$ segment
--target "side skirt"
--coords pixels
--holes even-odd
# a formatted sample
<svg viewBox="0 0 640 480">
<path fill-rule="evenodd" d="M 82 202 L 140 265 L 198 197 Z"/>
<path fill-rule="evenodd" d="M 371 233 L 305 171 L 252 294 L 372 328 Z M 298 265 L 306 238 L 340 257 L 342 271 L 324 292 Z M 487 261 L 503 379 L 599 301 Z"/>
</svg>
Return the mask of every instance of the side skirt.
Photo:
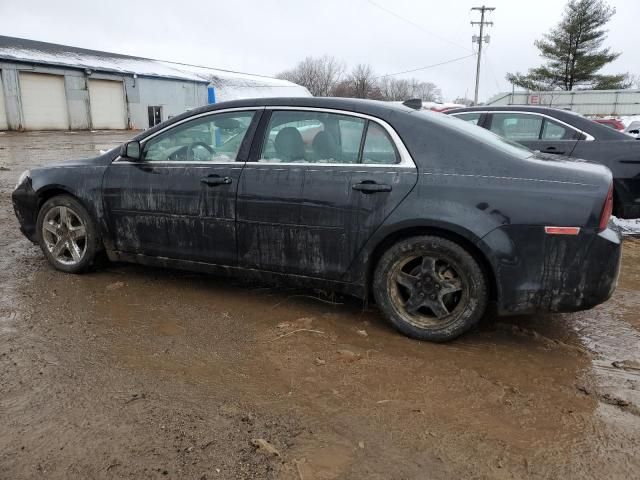
<svg viewBox="0 0 640 480">
<path fill-rule="evenodd" d="M 124 262 L 156 267 L 176 269 L 236 278 L 244 281 L 297 286 L 304 288 L 320 288 L 341 293 L 363 299 L 365 293 L 364 285 L 320 279 L 313 277 L 252 269 L 212 264 L 203 262 L 173 259 L 166 257 L 157 257 L 110 250 L 106 251 L 109 260 L 116 262 Z"/>
</svg>

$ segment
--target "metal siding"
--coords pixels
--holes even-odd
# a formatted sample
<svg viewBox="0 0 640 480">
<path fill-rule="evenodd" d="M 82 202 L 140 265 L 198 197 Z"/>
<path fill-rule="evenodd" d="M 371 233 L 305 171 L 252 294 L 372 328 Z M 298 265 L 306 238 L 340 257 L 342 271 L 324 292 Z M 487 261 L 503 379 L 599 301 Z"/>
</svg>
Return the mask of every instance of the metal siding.
<svg viewBox="0 0 640 480">
<path fill-rule="evenodd" d="M 8 124 L 6 114 L 4 96 L 4 90 L 1 75 L 0 78 L 0 130 L 8 130 Z"/>
<path fill-rule="evenodd" d="M 34 130 L 60 130 L 69 128 L 69 118 L 66 99 L 64 80 L 63 76 L 35 73 L 19 72 L 22 109 L 25 129 Z"/>
<path fill-rule="evenodd" d="M 88 83 L 90 106 L 92 128 L 97 129 L 126 129 L 126 115 L 123 82 L 106 80 L 98 80 L 90 79 Z"/>
<path fill-rule="evenodd" d="M 89 105 L 87 83 L 83 73 L 69 72 L 65 72 L 65 87 L 70 124 L 70 128 L 76 130 L 86 130 L 90 128 Z"/>
<path fill-rule="evenodd" d="M 561 91 L 505 93 L 497 95 L 488 101 L 486 105 L 531 105 L 552 106 L 558 108 L 565 108 L 588 116 L 629 115 L 640 115 L 640 90 L 587 90 L 585 91 Z M 537 103 L 532 102 L 533 97 L 537 99 Z"/>
<path fill-rule="evenodd" d="M 148 106 L 162 106 L 163 120 L 176 116 L 188 110 L 207 104 L 207 85 L 202 83 L 176 80 L 145 78 L 136 78 L 134 87 L 133 79 L 127 79 L 126 86 L 127 96 L 129 103 L 129 113 L 131 121 L 131 129 L 143 129 L 148 128 Z"/>
</svg>

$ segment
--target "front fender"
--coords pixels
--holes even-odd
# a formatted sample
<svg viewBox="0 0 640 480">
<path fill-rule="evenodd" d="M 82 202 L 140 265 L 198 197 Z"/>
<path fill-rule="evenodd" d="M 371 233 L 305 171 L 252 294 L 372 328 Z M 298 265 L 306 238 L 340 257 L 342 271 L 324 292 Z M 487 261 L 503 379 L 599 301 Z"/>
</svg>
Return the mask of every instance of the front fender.
<svg viewBox="0 0 640 480">
<path fill-rule="evenodd" d="M 103 165 L 90 165 L 86 166 L 64 166 L 49 168 L 36 169 L 32 171 L 31 185 L 34 193 L 37 207 L 33 213 L 35 222 L 40 206 L 49 198 L 58 194 L 67 194 L 72 196 L 82 203 L 94 220 L 103 238 L 106 231 L 106 225 L 104 221 L 104 213 L 102 199 L 102 180 L 107 167 Z"/>
</svg>

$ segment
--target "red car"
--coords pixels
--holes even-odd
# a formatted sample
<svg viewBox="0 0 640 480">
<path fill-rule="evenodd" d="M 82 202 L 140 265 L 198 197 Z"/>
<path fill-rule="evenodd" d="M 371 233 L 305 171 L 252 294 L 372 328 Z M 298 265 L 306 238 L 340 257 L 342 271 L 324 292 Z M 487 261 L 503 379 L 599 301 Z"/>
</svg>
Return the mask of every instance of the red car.
<svg viewBox="0 0 640 480">
<path fill-rule="evenodd" d="M 594 119 L 595 122 L 605 125 L 609 127 L 620 131 L 624 131 L 625 127 L 623 123 L 619 120 L 615 119 L 610 119 L 601 118 L 597 119 Z"/>
</svg>

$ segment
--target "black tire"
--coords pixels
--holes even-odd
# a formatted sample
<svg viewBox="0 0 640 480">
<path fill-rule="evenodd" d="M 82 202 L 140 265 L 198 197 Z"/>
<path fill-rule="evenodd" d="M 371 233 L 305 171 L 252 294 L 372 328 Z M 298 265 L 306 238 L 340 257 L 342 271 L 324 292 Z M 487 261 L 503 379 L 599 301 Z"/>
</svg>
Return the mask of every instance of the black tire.
<svg viewBox="0 0 640 480">
<path fill-rule="evenodd" d="M 489 300 L 488 283 L 484 271 L 471 254 L 457 243 L 438 236 L 417 236 L 400 241 L 387 250 L 380 259 L 374 272 L 373 291 L 376 303 L 395 328 L 403 334 L 416 339 L 437 342 L 449 341 L 461 335 L 477 324 L 484 314 Z"/>
<path fill-rule="evenodd" d="M 47 200 L 42 206 L 39 211 L 36 225 L 39 244 L 45 256 L 51 265 L 58 270 L 68 273 L 81 273 L 90 269 L 93 265 L 101 245 L 96 225 L 89 213 L 79 201 L 68 195 L 58 195 Z M 55 243 L 56 247 L 60 242 L 65 243 L 64 250 L 60 255 L 56 255 L 56 248 L 52 250 L 51 245 Z M 73 234 L 80 232 L 80 227 L 84 227 L 84 238 L 74 237 Z M 71 242 L 72 238 L 75 246 L 79 248 L 76 252 L 76 256 L 72 255 Z M 68 221 L 63 221 L 60 213 L 63 208 L 65 212 L 65 218 L 72 218 Z M 49 227 L 44 231 L 45 218 Z"/>
</svg>

